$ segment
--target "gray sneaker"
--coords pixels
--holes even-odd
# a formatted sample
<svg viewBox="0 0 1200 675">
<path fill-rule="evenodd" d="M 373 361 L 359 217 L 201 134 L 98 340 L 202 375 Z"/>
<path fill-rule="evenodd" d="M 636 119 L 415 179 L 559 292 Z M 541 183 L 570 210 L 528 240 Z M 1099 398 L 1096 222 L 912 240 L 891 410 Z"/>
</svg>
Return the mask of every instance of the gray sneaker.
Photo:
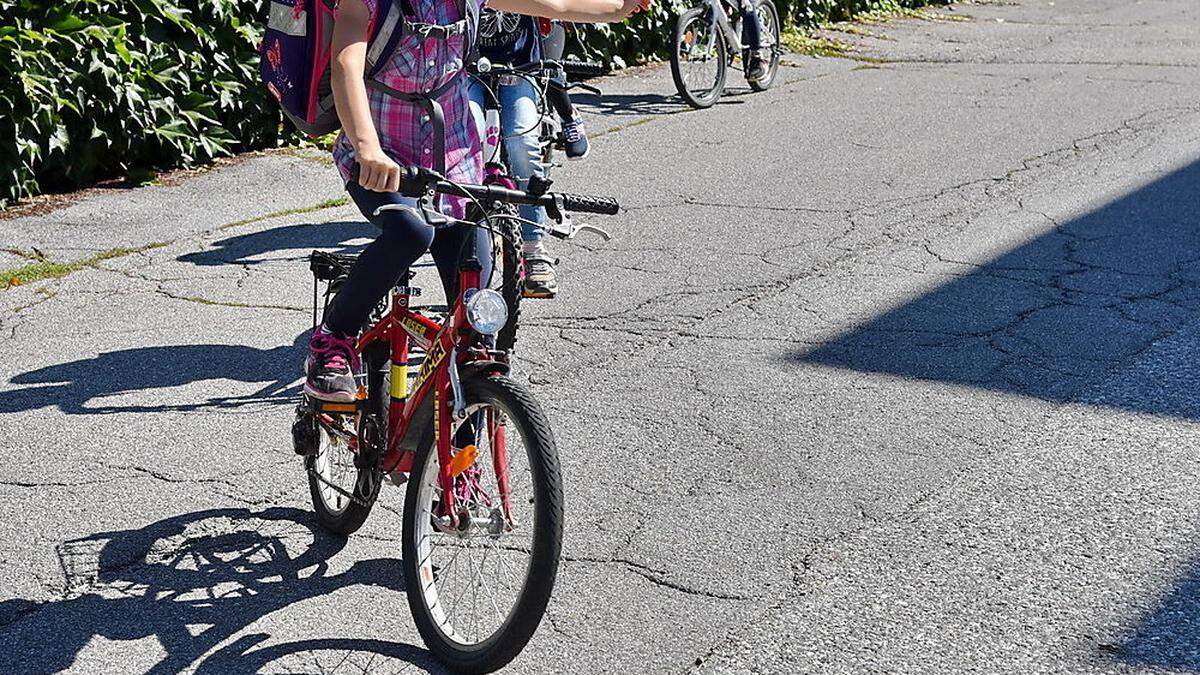
<svg viewBox="0 0 1200 675">
<path fill-rule="evenodd" d="M 555 261 L 540 243 L 534 251 L 524 253 L 524 260 L 526 273 L 522 295 L 526 298 L 553 298 L 557 293 L 557 277 L 554 267 Z"/>
</svg>

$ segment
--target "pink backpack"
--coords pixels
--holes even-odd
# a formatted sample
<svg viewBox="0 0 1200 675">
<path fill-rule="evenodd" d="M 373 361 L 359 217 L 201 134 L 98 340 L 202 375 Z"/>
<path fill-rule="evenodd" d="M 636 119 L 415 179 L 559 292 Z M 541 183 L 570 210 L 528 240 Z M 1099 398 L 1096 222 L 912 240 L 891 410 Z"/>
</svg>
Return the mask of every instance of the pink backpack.
<svg viewBox="0 0 1200 675">
<path fill-rule="evenodd" d="M 312 136 L 325 135 L 340 128 L 330 84 L 331 44 L 337 0 L 271 0 L 269 20 L 261 47 L 261 77 L 265 85 L 278 101 L 285 116 L 301 131 Z M 463 20 L 449 26 L 432 26 L 411 21 L 416 14 L 410 0 L 379 0 L 370 28 L 366 76 L 370 81 L 387 61 L 404 36 L 415 34 L 445 38 L 460 33 L 465 36 L 465 50 L 469 53 L 473 48 L 478 22 L 478 4 L 473 0 L 460 0 Z"/>
</svg>

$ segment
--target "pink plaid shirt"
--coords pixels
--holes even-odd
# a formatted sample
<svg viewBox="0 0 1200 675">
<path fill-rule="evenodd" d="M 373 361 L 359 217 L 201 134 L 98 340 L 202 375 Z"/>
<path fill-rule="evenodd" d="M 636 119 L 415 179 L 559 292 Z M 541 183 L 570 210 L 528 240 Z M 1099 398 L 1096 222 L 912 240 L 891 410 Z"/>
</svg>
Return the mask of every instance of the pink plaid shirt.
<svg viewBox="0 0 1200 675">
<path fill-rule="evenodd" d="M 445 164 L 449 180 L 466 183 L 480 183 L 483 168 L 482 153 L 476 125 L 468 104 L 467 77 L 458 77 L 462 66 L 463 35 L 446 39 L 406 35 L 375 77 L 383 84 L 404 93 L 418 93 L 432 90 L 457 77 L 459 81 L 437 98 L 445 117 Z M 397 99 L 375 89 L 368 88 L 370 108 L 383 151 L 400 165 L 434 168 L 432 123 L 420 105 Z M 417 22 L 442 25 L 452 24 L 462 18 L 456 0 L 414 0 Z M 354 151 L 346 135 L 341 133 L 333 146 L 333 158 L 344 180 L 349 181 Z M 464 218 L 465 200 L 457 197 L 442 197 L 442 211 L 456 218 Z M 363 0 L 374 16 L 378 0 Z M 483 0 L 465 0 L 481 4 Z"/>
</svg>

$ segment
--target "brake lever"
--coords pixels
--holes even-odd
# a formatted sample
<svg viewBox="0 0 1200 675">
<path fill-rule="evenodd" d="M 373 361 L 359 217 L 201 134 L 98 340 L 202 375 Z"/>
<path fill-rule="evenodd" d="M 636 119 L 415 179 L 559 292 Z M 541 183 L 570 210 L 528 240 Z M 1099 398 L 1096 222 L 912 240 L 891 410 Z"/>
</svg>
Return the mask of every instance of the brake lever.
<svg viewBox="0 0 1200 675">
<path fill-rule="evenodd" d="M 611 235 L 606 231 L 601 228 L 587 224 L 583 224 L 575 225 L 569 214 L 564 214 L 561 222 L 557 222 L 548 228 L 550 234 L 562 240 L 572 240 L 579 234 L 585 232 L 589 232 L 598 236 L 605 242 L 611 240 Z"/>
<path fill-rule="evenodd" d="M 604 229 L 588 224 L 582 224 L 574 227 L 571 236 L 568 238 L 572 239 L 578 234 L 582 232 L 589 232 L 596 235 L 606 242 L 611 240 L 611 235 Z"/>
<path fill-rule="evenodd" d="M 373 215 L 377 217 L 382 213 L 390 211 L 409 211 L 421 217 L 431 227 L 440 227 L 457 221 L 441 213 L 437 208 L 432 196 L 427 196 L 418 201 L 417 206 L 401 203 L 390 203 L 379 206 L 374 210 Z"/>
</svg>

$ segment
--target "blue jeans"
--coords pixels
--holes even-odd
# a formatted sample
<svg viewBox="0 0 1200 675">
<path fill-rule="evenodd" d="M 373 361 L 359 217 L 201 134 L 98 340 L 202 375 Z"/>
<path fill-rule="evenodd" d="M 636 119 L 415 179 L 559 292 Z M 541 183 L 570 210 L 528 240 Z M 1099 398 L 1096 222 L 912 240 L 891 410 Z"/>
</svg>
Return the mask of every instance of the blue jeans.
<svg viewBox="0 0 1200 675">
<path fill-rule="evenodd" d="M 515 83 L 500 86 L 496 93 L 500 106 L 501 131 L 509 169 L 521 189 L 527 189 L 529 180 L 532 176 L 545 177 L 545 168 L 541 160 L 541 150 L 539 142 L 541 119 L 537 103 L 538 95 L 533 83 L 519 78 Z M 478 126 L 480 139 L 486 139 L 484 108 L 489 97 L 486 85 L 476 79 L 472 79 L 469 85 L 470 105 Z M 520 209 L 521 218 L 540 224 L 546 223 L 545 210 L 541 207 L 522 205 Z M 522 223 L 522 239 L 527 242 L 540 241 L 545 235 L 544 231 L 528 223 Z"/>
</svg>

